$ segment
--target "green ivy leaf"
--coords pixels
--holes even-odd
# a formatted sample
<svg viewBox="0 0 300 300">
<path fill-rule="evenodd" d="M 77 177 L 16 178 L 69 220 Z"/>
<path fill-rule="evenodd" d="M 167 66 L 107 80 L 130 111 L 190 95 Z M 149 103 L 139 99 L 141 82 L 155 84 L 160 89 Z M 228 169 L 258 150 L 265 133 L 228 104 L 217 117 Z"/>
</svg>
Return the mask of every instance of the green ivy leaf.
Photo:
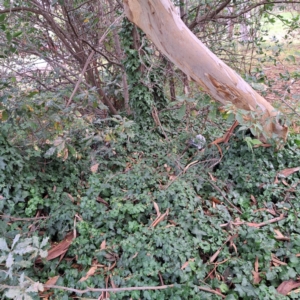
<svg viewBox="0 0 300 300">
<path fill-rule="evenodd" d="M 177 115 L 177 119 L 180 120 L 182 120 L 184 117 L 186 113 L 186 106 L 187 105 L 183 104 L 178 111 Z"/>
</svg>

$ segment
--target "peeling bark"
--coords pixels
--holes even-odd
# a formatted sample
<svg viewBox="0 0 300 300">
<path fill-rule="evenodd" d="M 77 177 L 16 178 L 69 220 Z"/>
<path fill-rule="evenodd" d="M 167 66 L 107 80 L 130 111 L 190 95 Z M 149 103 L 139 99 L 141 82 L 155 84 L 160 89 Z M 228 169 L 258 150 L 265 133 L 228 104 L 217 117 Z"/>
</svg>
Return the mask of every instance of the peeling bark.
<svg viewBox="0 0 300 300">
<path fill-rule="evenodd" d="M 207 48 L 186 26 L 176 12 L 175 8 L 169 0 L 123 0 L 126 14 L 129 20 L 134 23 L 143 30 L 161 52 L 165 55 L 185 73 L 190 78 L 196 82 L 213 98 L 223 104 L 232 103 L 238 108 L 250 111 L 256 111 L 261 116 L 261 121 L 264 131 L 262 139 L 269 139 L 274 133 L 285 141 L 287 136 L 288 128 L 270 120 L 278 115 L 278 113 L 269 102 L 268 102 L 254 90 L 233 70 L 229 67 Z"/>
</svg>

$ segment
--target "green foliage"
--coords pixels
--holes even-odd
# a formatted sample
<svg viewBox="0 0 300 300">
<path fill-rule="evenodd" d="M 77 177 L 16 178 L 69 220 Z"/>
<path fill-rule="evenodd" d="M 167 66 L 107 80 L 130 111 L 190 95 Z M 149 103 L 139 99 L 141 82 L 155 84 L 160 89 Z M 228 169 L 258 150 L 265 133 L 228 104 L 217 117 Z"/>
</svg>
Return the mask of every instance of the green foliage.
<svg viewBox="0 0 300 300">
<path fill-rule="evenodd" d="M 9 287 L 4 294 L 4 296 L 10 299 L 26 299 L 28 300 L 33 299 L 31 295 L 40 291 L 43 291 L 43 285 L 38 282 L 34 282 L 27 277 L 25 278 L 25 274 L 30 273 L 33 267 L 35 258 L 39 256 L 43 258 L 47 257 L 47 251 L 43 249 L 47 246 L 48 238 L 43 238 L 42 241 L 36 236 L 29 238 L 22 238 L 20 234 L 18 234 L 13 238 L 10 248 L 4 238 L 0 238 L 0 263 L 5 262 L 5 267 L 0 269 L 0 274 L 1 282 L 6 282 L 7 286 Z M 3 289 L 2 283 L 0 285 L 0 289 Z"/>
<path fill-rule="evenodd" d="M 127 20 L 123 20 L 122 29 L 119 34 L 121 38 L 123 50 L 126 56 L 123 62 L 126 72 L 129 86 L 130 98 L 130 105 L 133 111 L 135 121 L 142 126 L 153 126 L 153 121 L 151 113 L 153 107 L 160 109 L 166 105 L 166 99 L 164 95 L 163 78 L 163 69 L 161 68 L 159 60 L 153 56 L 153 49 L 149 47 L 149 43 L 146 39 L 144 34 L 131 23 Z M 134 41 L 134 31 L 138 37 L 139 45 L 135 46 L 136 41 Z"/>
<path fill-rule="evenodd" d="M 98 170 L 93 173 L 86 173 L 87 164 L 83 162 L 81 171 L 75 168 L 80 166 L 80 161 L 70 158 L 64 162 L 58 158 L 56 163 L 53 157 L 50 164 L 43 163 L 43 172 L 34 173 L 36 169 L 32 168 L 33 154 L 27 162 L 3 137 L 2 148 L 3 163 L 11 164 L 15 173 L 20 164 L 26 178 L 28 163 L 34 180 L 30 181 L 30 186 L 16 177 L 15 187 L 19 181 L 19 190 L 24 192 L 22 201 L 10 206 L 6 199 L 3 210 L 10 214 L 34 217 L 36 211 L 40 211 L 47 219 L 38 221 L 40 230 L 52 239 L 62 239 L 65 233 L 73 229 L 75 215 L 79 217 L 76 227 L 77 236 L 70 246 L 67 257 L 76 257 L 76 266 L 63 259 L 57 267 L 58 260 L 45 262 L 39 266 L 39 273 L 35 273 L 29 263 L 25 275 L 35 282 L 46 282 L 49 278 L 63 273 L 57 284 L 80 289 L 93 286 L 104 287 L 108 274 L 116 286 L 160 286 L 160 275 L 165 285 L 177 283 L 175 288 L 157 291 L 135 291 L 110 294 L 111 299 L 141 298 L 146 299 L 166 299 L 172 297 L 180 299 L 218 299 L 218 296 L 201 291 L 197 288 L 204 281 L 213 289 L 217 288 L 230 299 L 261 297 L 279 299 L 275 288 L 284 280 L 294 278 L 298 272 L 298 260 L 295 255 L 300 251 L 298 240 L 298 222 L 296 215 L 300 210 L 300 205 L 292 199 L 299 197 L 299 189 L 295 185 L 299 178 L 297 172 L 288 177 L 288 184 L 296 187 L 289 197 L 293 203 L 283 201 L 289 187 L 274 182 L 277 173 L 282 169 L 295 166 L 293 162 L 300 159 L 296 142 L 300 137 L 293 137 L 287 146 L 278 153 L 270 148 L 253 148 L 250 152 L 244 140 L 248 134 L 238 130 L 227 149 L 223 148 L 223 159 L 216 148 L 207 148 L 203 153 L 191 148 L 183 154 L 188 136 L 183 132 L 169 141 L 163 140 L 154 133 L 144 133 L 131 124 L 129 128 L 133 134 L 123 136 L 126 126 L 120 131 L 120 121 L 111 123 L 113 132 L 118 132 L 105 147 L 104 140 L 90 145 L 92 164 L 98 164 Z M 245 222 L 258 223 L 271 219 L 267 211 L 255 211 L 266 206 L 270 209 L 275 206 L 278 213 L 287 213 L 287 219 L 258 229 L 243 224 L 227 231 L 219 225 L 240 218 Z M 24 233 L 28 230 L 22 221 L 16 220 L 2 228 L 4 236 L 14 238 L 18 226 Z M 41 247 L 33 236 L 26 241 L 28 249 L 37 249 L 25 253 L 37 255 Z M 259 260 L 259 270 L 262 280 L 258 285 L 253 284 L 252 273 L 257 256 Z M 282 233 L 290 236 L 291 242 L 277 241 L 272 228 L 278 228 Z M 18 243 L 8 247 L 2 238 L 1 248 L 6 254 L 4 261 L 17 247 Z M 105 266 L 97 269 L 97 276 L 90 276 L 84 281 L 80 281 L 94 264 Z M 154 203 L 158 206 L 161 214 L 168 213 L 157 225 L 153 226 L 157 214 Z M 270 266 L 272 254 L 282 261 L 287 261 L 287 265 Z M 53 297 L 62 299 L 71 296 L 65 291 L 54 290 Z M 229 205 L 220 190 L 226 192 L 226 198 L 243 211 L 241 216 Z M 223 245 L 227 238 L 234 234 L 238 235 L 233 241 L 235 248 Z M 211 257 L 222 247 L 215 261 L 217 265 L 210 263 Z M 89 292 L 86 297 L 100 297 L 98 292 Z M 222 202 L 214 206 L 211 197 L 219 198 Z M 199 161 L 182 173 L 183 168 L 194 161 Z M 34 165 L 44 156 L 40 152 L 35 159 Z M 15 270 L 19 275 L 24 271 L 24 266 Z M 13 198 L 12 192 L 8 192 L 7 199 Z M 256 198 L 256 203 L 251 202 L 251 195 Z M 7 297 L 16 291 L 8 290 Z M 208 172 L 216 176 L 214 182 Z M 215 275 L 210 278 L 206 276 L 211 272 Z M 11 158 L 8 153 L 14 153 Z"/>
</svg>

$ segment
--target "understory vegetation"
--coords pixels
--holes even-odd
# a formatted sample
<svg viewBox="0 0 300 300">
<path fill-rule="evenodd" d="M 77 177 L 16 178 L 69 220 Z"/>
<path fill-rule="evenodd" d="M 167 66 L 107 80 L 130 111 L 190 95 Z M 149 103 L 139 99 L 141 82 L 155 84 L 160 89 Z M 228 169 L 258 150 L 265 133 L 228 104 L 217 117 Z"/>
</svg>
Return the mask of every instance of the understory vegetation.
<svg viewBox="0 0 300 300">
<path fill-rule="evenodd" d="M 300 135 L 293 134 L 284 148 L 277 152 L 271 147 L 254 147 L 245 141 L 254 139 L 248 131 L 238 131 L 221 148 L 211 145 L 200 151 L 195 148 L 187 147 L 187 143 L 199 129 L 210 143 L 225 132 L 219 128 L 229 128 L 231 124 L 219 116 L 214 124 L 202 122 L 199 117 L 180 116 L 177 111 L 169 111 L 167 118 L 175 130 L 162 137 L 154 128 L 146 132 L 135 124 L 124 119 L 109 119 L 89 127 L 96 133 L 110 128 L 110 132 L 102 139 L 97 135 L 87 138 L 87 130 L 77 131 L 72 155 L 66 159 L 54 156 L 47 158 L 52 145 L 33 149 L 9 142 L 9 133 L 20 130 L 6 122 L 1 133 L 1 237 L 1 259 L 5 265 L 1 273 L 2 280 L 10 282 L 5 294 L 9 299 L 16 295 L 29 295 L 34 299 L 50 297 L 56 299 L 68 299 L 76 294 L 72 291 L 56 289 L 52 292 L 40 290 L 36 282 L 51 284 L 51 279 L 55 279 L 55 285 L 81 290 L 86 288 L 173 286 L 163 290 L 126 291 L 117 293 L 109 292 L 109 299 L 218 299 L 222 297 L 228 299 L 251 299 L 255 298 L 284 299 L 275 289 L 284 281 L 296 279 L 299 269 L 300 242 L 299 237 L 299 181 L 300 177 L 298 171 Z M 85 297 L 96 299 L 102 292 L 85 292 Z M 289 297 L 297 299 L 298 293 L 291 293 Z"/>
<path fill-rule="evenodd" d="M 299 299 L 300 275 L 300 194 L 299 51 L 293 48 L 292 35 L 299 32 L 299 15 L 293 6 L 285 16 L 282 5 L 265 4 L 263 9 L 248 13 L 245 1 L 237 1 L 225 11 L 234 22 L 217 24 L 216 19 L 202 19 L 203 31 L 193 22 L 197 9 L 204 12 L 216 2 L 206 1 L 191 2 L 181 16 L 199 38 L 243 77 L 282 112 L 280 121 L 290 127 L 288 141 L 279 147 L 275 138 L 266 145 L 257 138 L 263 129 L 254 113 L 237 109 L 231 105 L 221 107 L 159 53 L 143 33 L 123 17 L 119 1 L 20 1 L 0 3 L 0 35 L 6 42 L 0 52 L 0 146 L 0 299 L 173 299 Z M 276 21 L 276 29 L 280 20 L 284 24 L 286 36 L 267 42 L 263 37 Z M 39 58 L 51 66 L 51 71 L 30 68 L 26 64 Z M 199 133 L 207 140 L 202 150 L 192 145 Z M 275 72 L 265 69 L 279 66 L 283 68 Z M 242 17 L 231 18 L 229 13 L 238 15 L 240 9 Z M 236 119 L 240 123 L 236 128 L 232 126 Z M 248 29 L 247 40 L 241 38 Z M 263 18 L 265 25 L 258 23 Z"/>
</svg>

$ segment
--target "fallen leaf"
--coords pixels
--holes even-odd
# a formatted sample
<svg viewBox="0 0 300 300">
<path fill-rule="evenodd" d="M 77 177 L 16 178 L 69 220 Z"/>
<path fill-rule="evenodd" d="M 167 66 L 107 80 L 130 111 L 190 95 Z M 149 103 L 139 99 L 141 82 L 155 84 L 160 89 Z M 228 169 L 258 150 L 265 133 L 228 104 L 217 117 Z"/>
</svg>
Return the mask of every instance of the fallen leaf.
<svg viewBox="0 0 300 300">
<path fill-rule="evenodd" d="M 94 165 L 90 168 L 90 169 L 92 173 L 96 173 L 98 169 L 99 165 L 99 163 L 98 163 Z"/>
<path fill-rule="evenodd" d="M 253 284 L 259 284 L 261 280 L 260 274 L 258 270 L 259 268 L 258 258 L 257 256 L 254 264 L 254 271 L 252 271 L 253 279 Z"/>
<path fill-rule="evenodd" d="M 164 164 L 164 167 L 168 173 L 169 172 L 171 171 L 171 167 L 166 164 Z"/>
<path fill-rule="evenodd" d="M 252 271 L 253 279 L 253 284 L 259 284 L 261 280 L 260 275 L 260 273 L 258 272 Z"/>
<path fill-rule="evenodd" d="M 70 233 L 66 235 L 65 239 L 57 244 L 49 250 L 48 251 L 48 255 L 46 259 L 49 261 L 58 257 L 65 254 L 68 250 L 69 247 L 72 242 L 73 238 L 73 232 L 70 232 Z"/>
<path fill-rule="evenodd" d="M 106 240 L 103 240 L 100 246 L 100 250 L 104 250 L 106 247 Z"/>
<path fill-rule="evenodd" d="M 222 247 L 218 249 L 210 259 L 210 263 L 213 263 L 216 259 L 220 253 L 222 249 Z"/>
<path fill-rule="evenodd" d="M 256 255 L 256 258 L 254 266 L 254 269 L 257 273 L 258 271 L 259 265 L 258 261 L 258 257 Z"/>
<path fill-rule="evenodd" d="M 78 281 L 81 282 L 86 281 L 88 278 L 94 275 L 97 269 L 97 268 L 98 267 L 95 266 L 91 267 L 84 277 L 83 277 Z"/>
<path fill-rule="evenodd" d="M 283 295 L 287 295 L 290 291 L 296 288 L 300 287 L 300 281 L 296 281 L 292 279 L 285 281 L 280 284 L 277 289 L 277 292 Z"/>
<path fill-rule="evenodd" d="M 99 195 L 96 200 L 101 203 L 102 203 L 108 207 L 109 206 L 108 202 L 106 202 L 103 198 L 102 199 Z"/>
<path fill-rule="evenodd" d="M 300 167 L 297 167 L 293 168 L 288 168 L 278 172 L 278 176 L 279 175 L 283 177 L 287 177 L 292 174 L 300 170 Z"/>
<path fill-rule="evenodd" d="M 285 186 L 289 186 L 289 185 L 283 178 L 282 182 Z"/>
<path fill-rule="evenodd" d="M 174 180 L 178 177 L 175 175 L 170 175 L 169 178 L 169 180 L 173 181 Z"/>
<path fill-rule="evenodd" d="M 217 180 L 217 178 L 213 176 L 209 171 L 208 173 L 212 181 L 216 182 Z"/>
<path fill-rule="evenodd" d="M 254 205 L 257 205 L 257 201 L 255 197 L 251 194 L 250 197 Z"/>
<path fill-rule="evenodd" d="M 220 204 L 222 203 L 220 200 L 215 197 L 210 197 L 210 199 L 213 203 Z"/>
<path fill-rule="evenodd" d="M 277 174 L 274 181 L 274 184 L 277 184 L 281 182 L 278 180 Z"/>
<path fill-rule="evenodd" d="M 281 261 L 273 254 L 271 254 L 271 260 L 274 266 L 285 265 L 287 265 L 287 263 Z"/>
<path fill-rule="evenodd" d="M 63 151 L 63 160 L 65 161 L 68 157 L 68 150 L 66 147 Z"/>
<path fill-rule="evenodd" d="M 72 202 L 74 203 L 75 202 L 73 196 L 71 194 L 67 193 L 67 195 Z"/>
<path fill-rule="evenodd" d="M 168 217 L 169 212 L 169 208 L 168 208 L 165 213 L 159 216 L 154 220 L 150 226 L 153 227 L 154 227 L 160 223 L 167 215 Z"/>
<path fill-rule="evenodd" d="M 276 232 L 276 237 L 279 238 L 284 238 L 284 234 L 283 236 L 282 234 L 279 230 L 275 229 L 274 230 L 275 234 Z"/>
<path fill-rule="evenodd" d="M 181 268 L 181 270 L 184 270 L 189 264 L 191 262 L 195 261 L 194 257 L 193 259 L 190 259 L 183 264 Z"/>
<path fill-rule="evenodd" d="M 181 270 L 183 270 L 189 265 L 189 261 L 187 261 L 182 265 Z"/>
<path fill-rule="evenodd" d="M 43 285 L 55 285 L 55 284 L 60 276 L 59 275 L 57 276 L 52 277 Z M 45 291 L 49 290 L 50 288 L 45 287 L 44 290 Z"/>
<path fill-rule="evenodd" d="M 161 215 L 158 204 L 157 203 L 153 201 L 153 204 L 156 211 L 158 217 Z"/>
</svg>

